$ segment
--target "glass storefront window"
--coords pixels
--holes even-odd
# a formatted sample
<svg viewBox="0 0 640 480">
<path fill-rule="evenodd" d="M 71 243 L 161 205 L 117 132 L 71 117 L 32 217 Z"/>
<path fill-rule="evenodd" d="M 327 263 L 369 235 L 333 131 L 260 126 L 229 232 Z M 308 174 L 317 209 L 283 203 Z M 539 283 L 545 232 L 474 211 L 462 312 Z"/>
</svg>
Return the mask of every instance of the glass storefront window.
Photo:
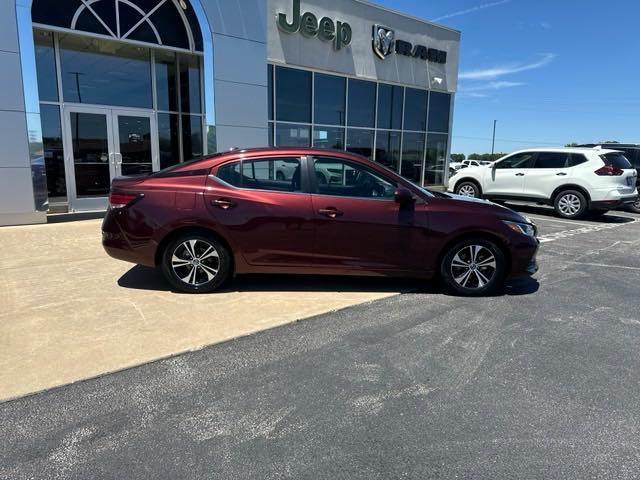
<svg viewBox="0 0 640 480">
<path fill-rule="evenodd" d="M 311 80 L 312 76 L 311 72 L 283 67 L 276 67 L 276 116 L 278 121 L 292 122 L 311 123 L 311 109 L 312 97 L 311 93 L 312 87 Z"/>
<path fill-rule="evenodd" d="M 390 129 L 400 130 L 402 127 L 403 91 L 403 87 L 385 84 L 379 84 L 378 91 L 378 111 L 377 128 Z"/>
<path fill-rule="evenodd" d="M 345 125 L 345 104 L 346 82 L 344 77 L 335 76 L 323 74 L 315 74 L 314 97 L 314 122 L 318 124 L 335 125 Z"/>
<path fill-rule="evenodd" d="M 314 147 L 330 149 L 344 150 L 344 138 L 345 132 L 344 128 L 336 127 L 322 127 L 314 126 L 313 145 Z"/>
<path fill-rule="evenodd" d="M 203 132 L 202 117 L 197 115 L 182 115 L 182 135 L 183 157 L 183 161 L 187 161 L 198 158 L 203 156 Z"/>
<path fill-rule="evenodd" d="M 373 158 L 374 134 L 374 130 L 348 129 L 347 132 L 347 151 L 361 155 L 370 159 Z"/>
<path fill-rule="evenodd" d="M 61 123 L 59 107 L 55 105 L 40 104 L 40 114 L 42 129 L 44 157 L 47 179 L 48 198 L 50 202 L 58 202 L 67 200 L 67 195 Z"/>
<path fill-rule="evenodd" d="M 348 117 L 347 121 L 349 126 L 373 128 L 375 124 L 376 90 L 376 83 L 368 81 L 349 79 L 348 90 Z"/>
<path fill-rule="evenodd" d="M 60 35 L 60 53 L 64 101 L 68 102 L 146 108 L 152 108 L 151 66 L 149 49 L 125 44 L 71 35 Z"/>
<path fill-rule="evenodd" d="M 283 146 L 308 147 L 311 145 L 311 127 L 307 126 L 283 123 L 276 123 L 276 146 Z"/>
<path fill-rule="evenodd" d="M 449 94 L 438 92 L 430 92 L 429 109 L 429 116 L 428 127 L 430 132 L 440 132 L 447 133 L 449 132 L 450 110 L 450 100 L 451 98 Z"/>
<path fill-rule="evenodd" d="M 179 139 L 178 118 L 178 114 L 158 113 L 158 120 L 159 154 L 160 168 L 163 169 L 176 164 L 180 162 L 180 150 Z"/>
<path fill-rule="evenodd" d="M 200 58 L 192 55 L 180 54 L 179 57 L 180 81 L 181 107 L 183 113 L 202 113 L 202 108 L 201 86 L 200 63 Z"/>
<path fill-rule="evenodd" d="M 425 134 L 419 133 L 406 132 L 403 134 L 402 153 L 402 162 L 400 172 L 402 176 L 415 183 L 419 184 L 421 180 L 421 172 L 424 159 L 424 150 Z"/>
<path fill-rule="evenodd" d="M 99 197 L 108 195 L 111 181 L 110 177 L 109 154 L 109 138 L 107 122 L 107 115 L 100 114 L 72 112 L 70 115 L 71 119 L 71 133 L 73 153 L 76 193 L 77 197 Z"/>
<path fill-rule="evenodd" d="M 178 85 L 176 58 L 176 53 L 160 51 L 155 51 L 155 58 L 156 89 L 157 101 L 157 106 L 158 110 L 167 111 L 178 111 Z"/>
<path fill-rule="evenodd" d="M 47 101 L 58 102 L 58 86 L 53 34 L 49 32 L 35 31 L 34 34 L 36 65 L 38 90 L 40 101 Z"/>
<path fill-rule="evenodd" d="M 446 160 L 448 140 L 448 135 L 444 134 L 434 134 L 430 133 L 427 137 L 426 162 L 425 168 L 424 181 L 424 185 L 438 185 L 443 183 Z"/>
<path fill-rule="evenodd" d="M 380 130 L 377 132 L 376 145 L 376 154 L 375 161 L 394 171 L 397 171 L 400 159 L 401 132 L 395 131 L 388 131 Z"/>
<path fill-rule="evenodd" d="M 411 88 L 406 88 L 405 99 L 404 126 L 404 130 L 422 131 L 426 131 L 427 106 L 428 92 L 424 90 L 420 90 Z"/>
</svg>

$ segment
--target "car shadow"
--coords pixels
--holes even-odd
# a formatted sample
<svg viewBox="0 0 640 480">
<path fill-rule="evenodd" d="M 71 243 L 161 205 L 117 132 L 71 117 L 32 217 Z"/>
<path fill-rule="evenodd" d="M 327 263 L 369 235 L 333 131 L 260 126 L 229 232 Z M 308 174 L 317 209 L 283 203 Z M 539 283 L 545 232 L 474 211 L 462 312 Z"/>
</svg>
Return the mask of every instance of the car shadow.
<svg viewBox="0 0 640 480">
<path fill-rule="evenodd" d="M 619 215 L 617 211 L 610 211 L 606 214 L 598 217 L 588 215 L 583 218 L 576 220 L 577 222 L 584 221 L 593 222 L 599 224 L 621 224 L 635 222 L 634 218 L 627 216 Z M 519 212 L 533 214 L 548 217 L 551 219 L 561 219 L 570 222 L 572 220 L 559 217 L 551 207 L 528 205 L 516 205 L 507 203 L 505 205 L 510 208 Z"/>
<path fill-rule="evenodd" d="M 411 278 L 375 277 L 307 275 L 262 274 L 260 275 L 238 275 L 215 293 L 244 292 L 366 292 L 412 294 L 445 294 L 440 282 Z M 183 293 L 172 289 L 164 277 L 160 269 L 136 265 L 119 278 L 117 282 L 120 287 L 131 289 Z M 526 278 L 509 281 L 491 296 L 509 296 L 524 295 L 535 293 L 539 287 L 538 282 L 531 278 Z"/>
</svg>

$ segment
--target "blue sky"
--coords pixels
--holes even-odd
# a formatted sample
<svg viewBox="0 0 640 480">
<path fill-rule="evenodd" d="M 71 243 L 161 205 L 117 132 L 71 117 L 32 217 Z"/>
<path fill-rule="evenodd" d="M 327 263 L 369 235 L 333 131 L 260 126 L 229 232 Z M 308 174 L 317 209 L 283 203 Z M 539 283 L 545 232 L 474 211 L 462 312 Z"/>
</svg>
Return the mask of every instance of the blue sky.
<svg viewBox="0 0 640 480">
<path fill-rule="evenodd" d="M 490 152 L 493 119 L 497 120 L 496 151 L 508 152 L 523 148 L 560 145 L 574 141 L 583 143 L 607 140 L 640 143 L 640 2 L 633 0 L 445 0 L 437 1 L 415 0 L 373 0 L 377 3 L 460 30 L 462 35 L 459 84 L 455 108 L 452 153 Z"/>
</svg>

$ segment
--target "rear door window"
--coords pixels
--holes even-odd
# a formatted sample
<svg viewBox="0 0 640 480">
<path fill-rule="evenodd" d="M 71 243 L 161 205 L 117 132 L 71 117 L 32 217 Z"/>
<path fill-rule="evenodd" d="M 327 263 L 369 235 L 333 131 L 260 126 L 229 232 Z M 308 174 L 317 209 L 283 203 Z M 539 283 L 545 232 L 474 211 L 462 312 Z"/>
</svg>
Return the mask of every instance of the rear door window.
<svg viewBox="0 0 640 480">
<path fill-rule="evenodd" d="M 583 163 L 585 163 L 588 161 L 587 159 L 584 155 L 580 154 L 571 154 L 569 159 L 569 163 L 568 166 L 570 167 L 574 167 Z"/>
<path fill-rule="evenodd" d="M 302 192 L 301 158 L 278 157 L 277 158 L 245 160 L 224 165 L 218 169 L 217 177 L 229 184 L 240 188 L 286 192 Z"/>
<path fill-rule="evenodd" d="M 606 165 L 614 167 L 622 170 L 627 169 L 631 169 L 632 167 L 629 161 L 625 156 L 620 153 L 608 153 L 600 155 L 601 158 Z"/>
<path fill-rule="evenodd" d="M 558 169 L 567 168 L 569 161 L 570 154 L 561 152 L 540 152 L 537 156 L 535 162 L 535 169 Z"/>
</svg>

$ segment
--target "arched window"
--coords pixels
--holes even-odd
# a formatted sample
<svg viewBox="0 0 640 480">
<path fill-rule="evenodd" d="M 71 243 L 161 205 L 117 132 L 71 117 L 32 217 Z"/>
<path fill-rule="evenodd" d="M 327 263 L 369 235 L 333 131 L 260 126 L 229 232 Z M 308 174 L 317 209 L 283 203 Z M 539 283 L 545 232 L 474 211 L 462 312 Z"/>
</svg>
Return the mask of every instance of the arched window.
<svg viewBox="0 0 640 480">
<path fill-rule="evenodd" d="M 97 34 L 123 40 L 129 40 L 199 52 L 203 51 L 203 39 L 195 13 L 186 0 L 62 0 L 58 1 L 44 0 L 34 0 L 32 7 L 32 20 L 35 25 L 48 26 Z"/>
</svg>

